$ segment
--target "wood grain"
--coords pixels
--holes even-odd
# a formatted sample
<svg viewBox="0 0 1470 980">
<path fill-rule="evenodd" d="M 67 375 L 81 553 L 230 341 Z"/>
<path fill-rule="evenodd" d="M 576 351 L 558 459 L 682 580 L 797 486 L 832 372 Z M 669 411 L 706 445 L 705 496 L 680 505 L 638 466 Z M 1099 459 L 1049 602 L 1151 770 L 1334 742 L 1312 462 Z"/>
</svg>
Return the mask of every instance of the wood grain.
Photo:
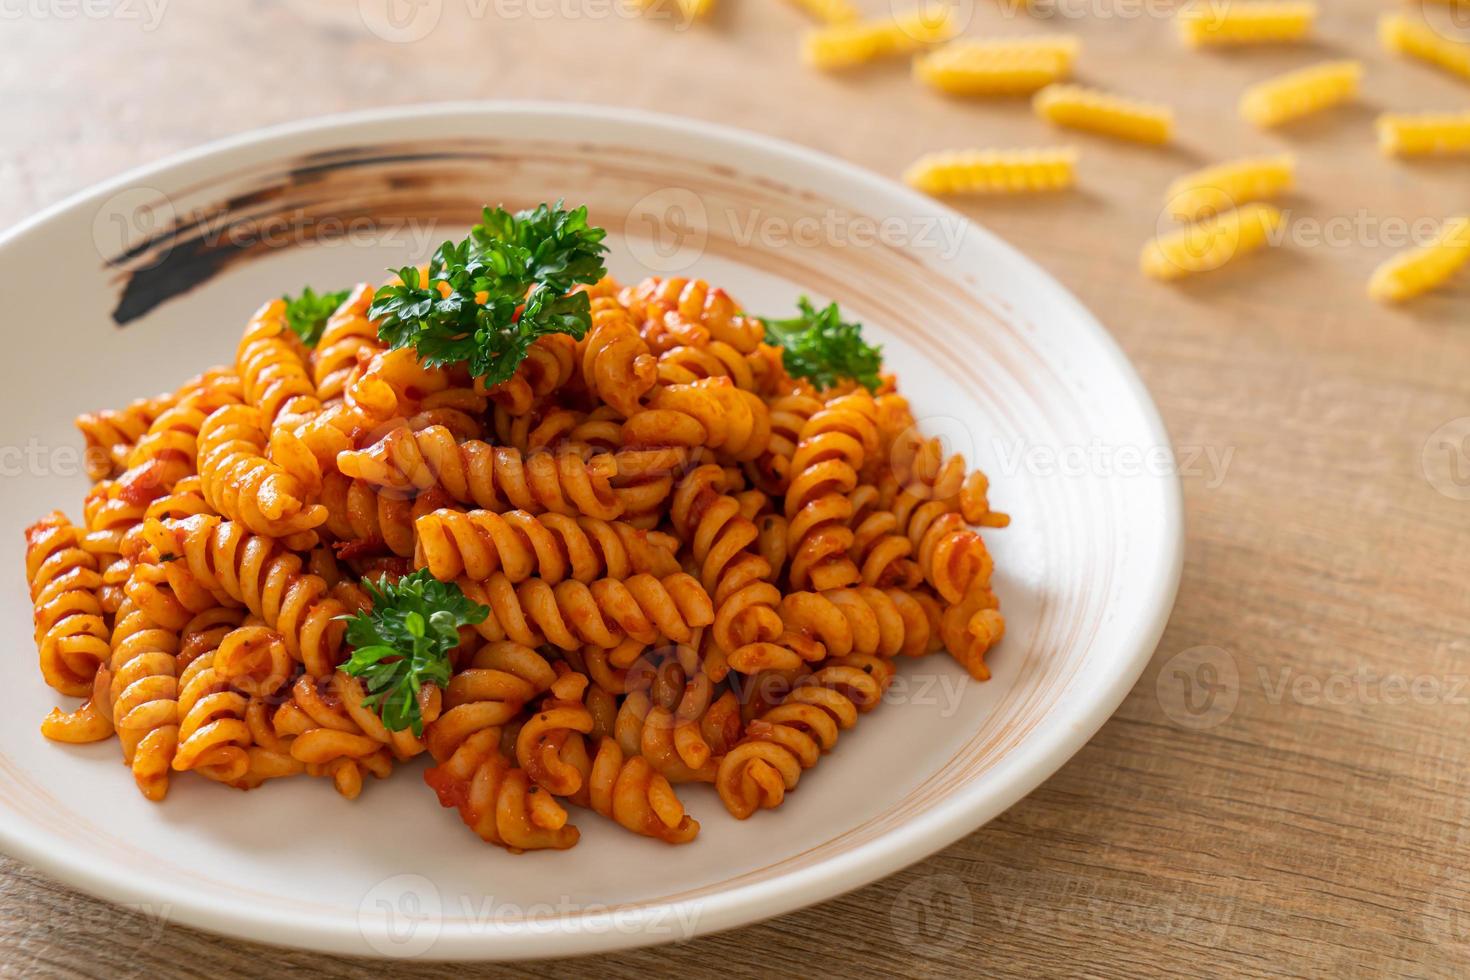
<svg viewBox="0 0 1470 980">
<path fill-rule="evenodd" d="M 1365 300 L 1366 277 L 1407 225 L 1468 207 L 1464 163 L 1404 164 L 1377 155 L 1370 121 L 1377 111 L 1464 107 L 1470 87 L 1377 52 L 1371 0 L 1326 3 L 1317 38 L 1308 48 L 1192 53 L 1178 43 L 1163 0 L 1053 0 L 1017 16 L 1014 3 L 973 2 L 969 33 L 1075 32 L 1083 36 L 1082 79 L 1177 106 L 1181 140 L 1170 150 L 1130 147 L 1079 135 L 1081 188 L 1055 199 L 966 203 L 964 211 L 1029 253 L 1098 313 L 1140 368 L 1180 449 L 1202 457 L 1183 477 L 1190 539 L 1180 600 L 1152 665 L 1115 717 L 1063 771 L 993 824 L 903 873 L 832 902 L 750 928 L 665 948 L 568 963 L 452 969 L 457 975 L 753 975 L 766 973 L 1129 977 L 1163 971 L 1202 975 L 1462 975 L 1470 962 L 1470 725 L 1470 548 L 1470 446 L 1434 434 L 1470 412 L 1470 286 L 1462 285 L 1398 311 Z M 712 21 L 686 30 L 591 0 L 443 0 L 440 24 L 416 43 L 386 43 L 365 29 L 356 0 L 165 5 L 161 19 L 61 15 L 72 7 L 49 0 L 6 9 L 0 65 L 0 224 L 9 224 L 97 180 L 179 149 L 262 125 L 348 109 L 456 98 L 551 98 L 645 107 L 725 122 L 803 143 L 895 176 L 919 152 L 959 145 L 1044 145 L 1063 141 L 1018 102 L 960 103 L 918 89 L 902 62 L 830 77 L 803 70 L 795 53 L 803 16 L 778 0 L 721 0 Z M 7 859 L 0 863 L 0 974 L 20 976 L 381 975 L 383 965 L 237 943 L 96 902 Z M 1302 188 L 1288 202 L 1297 229 L 1285 247 L 1172 288 L 1140 279 L 1137 249 L 1158 225 L 1167 181 L 1202 162 L 1284 148 L 1299 154 Z M 1246 83 L 1314 59 L 1360 56 L 1368 67 L 1363 103 L 1268 135 L 1237 121 L 1233 104 Z M 1198 719 L 1186 710 L 1184 680 L 1209 681 L 1192 650 L 1209 646 L 1212 667 L 1236 670 L 1234 711 Z M 390 972 L 411 978 L 447 972 L 434 964 L 396 963 Z"/>
</svg>

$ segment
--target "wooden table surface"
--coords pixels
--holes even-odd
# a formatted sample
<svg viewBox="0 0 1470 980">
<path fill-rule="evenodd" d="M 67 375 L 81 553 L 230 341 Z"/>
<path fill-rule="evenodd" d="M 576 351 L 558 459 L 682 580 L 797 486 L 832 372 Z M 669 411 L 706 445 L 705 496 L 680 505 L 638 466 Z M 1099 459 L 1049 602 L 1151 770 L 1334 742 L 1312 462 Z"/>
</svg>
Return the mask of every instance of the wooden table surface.
<svg viewBox="0 0 1470 980">
<path fill-rule="evenodd" d="M 1470 283 L 1393 311 L 1364 298 L 1368 273 L 1426 223 L 1470 207 L 1466 162 L 1391 162 L 1376 153 L 1372 121 L 1377 111 L 1467 107 L 1470 85 L 1379 53 L 1373 28 L 1383 0 L 1329 2 L 1309 47 L 1216 53 L 1186 51 L 1175 37 L 1167 0 L 1039 0 L 1029 15 L 1004 0 L 964 0 L 969 33 L 1077 32 L 1085 41 L 1078 72 L 1085 81 L 1173 103 L 1179 114 L 1178 144 L 1162 151 L 1080 136 L 1080 189 L 1054 198 L 964 202 L 963 210 L 1035 258 L 1097 313 L 1138 365 L 1181 452 L 1200 456 L 1183 474 L 1189 541 L 1177 608 L 1148 669 L 1116 715 L 1059 774 L 992 824 L 907 871 L 832 902 L 725 935 L 593 960 L 452 970 L 460 976 L 501 973 L 711 976 L 762 972 L 1133 976 L 1158 970 L 1203 975 L 1463 975 L 1470 967 L 1470 602 Z M 686 114 L 782 137 L 896 176 L 917 152 L 964 145 L 1026 146 L 1062 142 L 1020 102 L 951 102 L 916 87 L 902 61 L 835 77 L 804 70 L 796 54 L 804 16 L 781 0 L 720 0 L 711 21 L 684 30 L 605 0 L 420 0 L 439 22 L 417 41 L 383 41 L 364 26 L 385 0 L 259 0 L 230 4 L 133 2 L 93 11 L 64 0 L 28 0 L 0 5 L 0 225 L 9 225 L 99 179 L 205 141 L 270 124 L 344 110 L 447 99 L 530 98 L 601 102 Z M 268 974 L 380 976 L 384 965 L 244 944 L 146 918 L 85 897 L 18 862 L 0 859 L 0 974 L 130 977 Z M 1139 244 L 1155 231 L 1167 181 L 1207 160 L 1290 149 L 1300 156 L 1300 190 L 1287 201 L 1294 229 L 1282 247 L 1181 286 L 1147 282 L 1135 271 Z M 1361 103 L 1268 135 L 1237 120 L 1234 101 L 1248 82 L 1317 59 L 1359 56 L 1368 68 Z M 429 976 L 445 968 L 412 961 L 389 966 L 394 975 Z M 1200 716 L 1200 683 L 1216 687 L 1214 708 Z"/>
</svg>

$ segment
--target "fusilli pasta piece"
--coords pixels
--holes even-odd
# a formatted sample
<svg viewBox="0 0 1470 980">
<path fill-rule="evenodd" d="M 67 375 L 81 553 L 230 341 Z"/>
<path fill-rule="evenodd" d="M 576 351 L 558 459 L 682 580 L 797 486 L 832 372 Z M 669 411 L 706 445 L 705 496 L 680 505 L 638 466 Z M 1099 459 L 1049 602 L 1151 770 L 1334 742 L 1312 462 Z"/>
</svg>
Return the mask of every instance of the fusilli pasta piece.
<svg viewBox="0 0 1470 980">
<path fill-rule="evenodd" d="M 1242 96 L 1239 103 L 1239 111 L 1242 118 L 1259 126 L 1269 127 L 1288 122 L 1356 98 L 1363 71 L 1361 63 L 1354 61 L 1333 61 L 1290 72 L 1251 86 Z"/>
<path fill-rule="evenodd" d="M 1146 244 L 1140 256 L 1140 266 L 1145 275 L 1159 280 L 1173 280 L 1192 274 L 1214 270 L 1240 255 L 1247 254 L 1271 243 L 1272 237 L 1283 221 L 1282 212 L 1269 205 L 1253 203 L 1156 238 Z"/>
<path fill-rule="evenodd" d="M 916 57 L 914 64 L 914 77 L 940 91 L 960 96 L 1028 94 L 1068 77 L 1080 43 L 1075 36 L 1058 35 L 955 42 Z"/>
<path fill-rule="evenodd" d="M 849 67 L 880 58 L 911 53 L 926 46 L 944 42 L 954 36 L 956 29 L 946 9 L 940 7 L 938 12 L 915 12 L 888 19 L 838 24 L 810 31 L 804 39 L 802 50 L 805 63 L 821 69 L 837 69 Z"/>
<path fill-rule="evenodd" d="M 1389 13 L 1382 16 L 1379 23 L 1380 40 L 1387 51 L 1409 56 L 1465 79 L 1470 79 L 1470 41 L 1457 40 L 1446 36 L 1424 22 L 1413 20 L 1405 13 Z"/>
<path fill-rule="evenodd" d="M 913 163 L 904 174 L 904 181 L 917 189 L 936 195 L 972 193 L 1012 193 L 1063 190 L 1074 185 L 1077 154 L 1074 148 L 1049 148 L 1008 151 L 978 150 L 950 151 L 925 155 Z"/>
<path fill-rule="evenodd" d="M 618 646 L 628 636 L 646 645 L 666 638 L 683 644 L 693 640 L 694 630 L 714 622 L 714 609 L 708 594 L 693 577 L 681 572 L 659 578 L 641 573 L 622 580 L 606 578 L 587 583 L 567 579 L 553 586 L 535 577 L 514 585 L 500 572 L 482 581 L 461 580 L 460 585 L 466 596 L 489 609 L 491 614 L 475 628 L 484 638 L 493 642 L 507 639 L 531 647 L 549 644 L 565 650 L 576 650 L 586 644 L 609 649 Z"/>
<path fill-rule="evenodd" d="M 829 25 L 849 24 L 860 19 L 860 13 L 849 0 L 792 0 L 798 7 L 820 22 Z"/>
<path fill-rule="evenodd" d="M 572 801 L 586 806 L 633 832 L 672 844 L 688 843 L 697 836 L 700 824 L 687 814 L 667 778 L 656 771 L 648 760 L 641 756 L 627 757 L 614 739 L 604 736 L 598 742 L 595 756 L 588 759 L 582 738 L 570 740 L 567 747 L 569 759 L 583 771 L 583 785 Z"/>
<path fill-rule="evenodd" d="M 860 666 L 837 659 L 802 680 L 783 700 L 747 725 L 745 736 L 720 761 L 715 786 L 727 810 L 738 819 L 746 819 L 758 808 L 773 808 L 783 803 L 786 793 L 796 788 L 801 772 L 814 766 L 835 744 L 840 732 L 855 725 L 859 713 L 876 708 L 893 675 L 891 664 L 874 657 Z"/>
<path fill-rule="evenodd" d="M 1303 39 L 1310 33 L 1317 14 L 1317 4 L 1301 0 L 1223 0 L 1219 2 L 1188 5 L 1180 10 L 1176 20 L 1182 40 L 1191 46 L 1238 45 L 1291 42 Z"/>
<path fill-rule="evenodd" d="M 1401 302 L 1443 285 L 1470 259 L 1470 217 L 1458 216 L 1447 220 L 1434 240 L 1426 245 L 1401 253 L 1383 263 L 1375 270 L 1369 284 L 1369 296 L 1387 302 Z"/>
<path fill-rule="evenodd" d="M 1205 168 L 1178 178 L 1171 183 L 1165 194 L 1170 215 L 1180 220 L 1189 221 L 1228 210 L 1243 204 L 1275 196 L 1292 188 L 1295 177 L 1295 158 L 1284 154 L 1279 156 L 1240 159 Z"/>
<path fill-rule="evenodd" d="M 449 757 L 424 773 L 425 780 L 438 796 L 442 806 L 457 809 L 464 823 L 484 840 L 516 853 L 528 850 L 571 848 L 580 837 L 576 828 L 567 823 L 567 813 L 551 794 L 533 785 L 525 772 L 513 766 L 500 749 L 501 730 L 492 727 L 475 732 L 460 743 Z"/>
<path fill-rule="evenodd" d="M 1377 129 L 1380 147 L 1384 154 L 1396 156 L 1459 155 L 1470 154 L 1470 112 L 1455 113 L 1385 114 L 1377 119 Z"/>
<path fill-rule="evenodd" d="M 437 510 L 415 521 L 417 544 L 414 562 L 444 582 L 463 576 L 480 581 L 500 571 L 514 584 L 534 575 L 552 586 L 568 578 L 588 583 L 602 576 L 621 580 L 639 572 L 662 576 L 680 571 L 675 552 L 678 542 L 663 534 L 639 530 L 624 522 L 548 513 L 539 518 L 521 509 L 506 512 Z"/>
<path fill-rule="evenodd" d="M 1075 85 L 1055 84 L 1042 89 L 1035 97 L 1034 106 L 1040 116 L 1057 125 L 1088 131 L 1142 143 L 1160 144 L 1169 142 L 1173 129 L 1173 111 L 1166 106 L 1127 99 L 1097 90 Z"/>
</svg>

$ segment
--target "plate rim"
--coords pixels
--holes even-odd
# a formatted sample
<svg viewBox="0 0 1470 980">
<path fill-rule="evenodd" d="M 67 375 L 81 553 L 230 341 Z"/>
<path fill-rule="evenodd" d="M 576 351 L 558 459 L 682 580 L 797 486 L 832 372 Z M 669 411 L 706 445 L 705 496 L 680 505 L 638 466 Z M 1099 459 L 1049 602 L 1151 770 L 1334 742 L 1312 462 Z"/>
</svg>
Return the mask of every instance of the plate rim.
<svg viewBox="0 0 1470 980">
<path fill-rule="evenodd" d="M 1158 575 L 1145 585 L 1147 621 L 1138 628 L 1132 658 L 1093 691 L 1084 712 L 1036 734 L 1032 762 L 1015 773 L 1003 773 L 982 800 L 968 798 L 965 788 L 898 828 L 817 865 L 761 882 L 741 885 L 698 899 L 699 917 L 683 940 L 740 927 L 825 901 L 898 872 L 985 825 L 1051 777 L 1087 743 L 1117 710 L 1149 663 L 1171 615 L 1181 579 L 1185 546 L 1182 489 L 1177 473 L 1153 474 L 1160 495 Z M 679 131 L 705 141 L 739 144 L 762 155 L 824 169 L 924 213 L 964 222 L 969 232 L 1051 286 L 1054 297 L 1097 342 L 1110 370 L 1132 395 L 1143 424 L 1156 445 L 1174 449 L 1153 397 L 1113 335 L 1070 290 L 1023 252 L 965 214 L 858 164 L 767 134 L 675 114 L 591 103 L 536 100 L 468 100 L 382 107 L 312 117 L 244 131 L 165 156 L 86 187 L 0 232 L 0 261 L 28 235 L 65 214 L 181 166 L 228 158 L 246 148 L 373 123 L 465 115 L 482 117 L 543 116 Z M 0 822 L 0 849 L 104 901 L 169 908 L 168 920 L 230 937 L 339 954 L 382 957 L 367 940 L 365 924 L 278 915 L 203 890 L 153 889 L 148 879 L 107 863 L 75 858 L 7 822 Z M 544 928 L 524 923 L 467 930 L 447 921 L 423 961 L 536 959 L 612 951 L 667 942 L 676 937 L 634 929 Z M 688 900 L 643 905 L 642 919 L 689 904 Z"/>
</svg>

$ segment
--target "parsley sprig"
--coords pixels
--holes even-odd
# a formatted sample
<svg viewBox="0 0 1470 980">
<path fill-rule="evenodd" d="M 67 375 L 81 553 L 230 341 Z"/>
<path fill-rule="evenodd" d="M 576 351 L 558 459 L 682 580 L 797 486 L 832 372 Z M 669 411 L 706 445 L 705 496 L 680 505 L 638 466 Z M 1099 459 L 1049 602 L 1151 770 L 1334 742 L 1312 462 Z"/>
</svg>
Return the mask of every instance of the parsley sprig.
<svg viewBox="0 0 1470 980">
<path fill-rule="evenodd" d="M 377 712 L 388 729 L 396 732 L 410 727 L 416 736 L 423 734 L 423 720 L 419 704 L 419 690 L 428 682 L 444 688 L 450 682 L 452 667 L 448 654 L 460 643 L 459 628 L 482 622 L 490 610 L 467 599 L 456 584 L 437 581 L 424 568 L 391 583 L 385 575 L 376 582 L 365 578 L 362 582 L 372 600 L 372 609 L 347 618 L 346 640 L 353 650 L 342 670 L 362 679 L 368 695 L 362 705 Z"/>
<path fill-rule="evenodd" d="M 880 384 L 878 373 L 882 365 L 881 347 L 867 344 L 862 337 L 861 324 L 844 320 L 835 301 L 819 311 L 805 295 L 797 302 L 801 316 L 789 319 L 765 321 L 767 338 L 783 346 L 783 362 L 789 375 L 809 379 L 820 391 L 830 388 L 849 377 L 873 392 Z"/>
<path fill-rule="evenodd" d="M 379 321 L 379 337 L 392 348 L 412 347 L 429 366 L 466 362 L 472 375 L 491 385 L 509 380 L 537 337 L 562 332 L 581 340 L 590 326 L 590 306 L 586 294 L 566 295 L 573 284 L 597 282 L 606 272 L 603 262 L 605 230 L 589 225 L 585 206 L 569 211 L 559 202 L 512 214 L 501 208 L 484 208 L 481 221 L 464 241 L 444 243 L 431 258 L 425 280 L 413 266 L 397 270 L 402 283 L 383 287 L 376 294 L 368 316 Z"/>
<path fill-rule="evenodd" d="M 318 294 L 308 285 L 298 297 L 284 296 L 288 326 L 309 347 L 314 348 L 319 341 L 327 321 L 336 310 L 346 299 L 351 290 Z"/>
</svg>

